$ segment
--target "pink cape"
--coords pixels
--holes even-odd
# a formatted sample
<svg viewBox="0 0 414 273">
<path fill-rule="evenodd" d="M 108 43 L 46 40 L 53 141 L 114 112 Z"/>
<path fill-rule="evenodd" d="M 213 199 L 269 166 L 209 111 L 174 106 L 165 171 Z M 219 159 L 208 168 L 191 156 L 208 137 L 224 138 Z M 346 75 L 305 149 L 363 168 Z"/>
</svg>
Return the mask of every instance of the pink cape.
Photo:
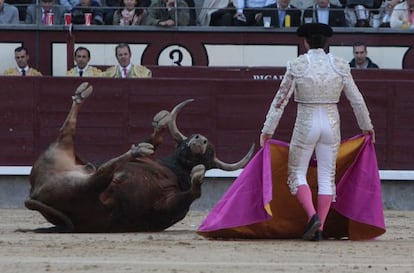
<svg viewBox="0 0 414 273">
<path fill-rule="evenodd" d="M 266 143 L 265 147 L 259 150 L 215 207 L 211 211 L 198 229 L 198 233 L 206 237 L 215 238 L 301 238 L 303 230 L 307 220 L 304 212 L 295 197 L 290 194 L 287 184 L 287 171 L 288 143 L 272 140 Z M 370 136 L 357 136 L 341 143 L 340 149 L 338 154 L 336 175 L 337 193 L 336 201 L 332 205 L 324 228 L 324 236 L 331 238 L 348 238 L 352 240 L 363 240 L 375 238 L 385 232 L 385 227 L 382 204 L 381 187 L 374 145 L 371 142 Z M 315 203 L 317 195 L 316 162 L 311 161 L 308 172 L 308 181 L 313 193 Z"/>
</svg>

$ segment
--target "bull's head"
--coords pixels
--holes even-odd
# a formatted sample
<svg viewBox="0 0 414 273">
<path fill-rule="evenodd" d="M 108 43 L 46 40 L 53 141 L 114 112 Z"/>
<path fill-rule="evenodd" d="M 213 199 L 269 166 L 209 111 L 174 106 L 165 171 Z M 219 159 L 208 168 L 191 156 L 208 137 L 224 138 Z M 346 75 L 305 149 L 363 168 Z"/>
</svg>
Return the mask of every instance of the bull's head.
<svg viewBox="0 0 414 273">
<path fill-rule="evenodd" d="M 253 143 L 247 154 L 239 161 L 235 163 L 226 163 L 217 158 L 215 154 L 213 146 L 211 145 L 206 137 L 200 134 L 196 134 L 192 135 L 188 138 L 179 131 L 176 124 L 176 119 L 177 115 L 182 108 L 187 104 L 195 100 L 189 99 L 174 107 L 174 108 L 171 112 L 171 120 L 169 123 L 169 129 L 172 136 L 178 143 L 184 142 L 187 147 L 191 150 L 191 153 L 200 157 L 208 158 L 212 159 L 210 164 L 204 162 L 206 168 L 209 169 L 214 168 L 218 168 L 227 171 L 233 171 L 244 167 L 250 159 L 254 151 L 255 146 Z"/>
</svg>

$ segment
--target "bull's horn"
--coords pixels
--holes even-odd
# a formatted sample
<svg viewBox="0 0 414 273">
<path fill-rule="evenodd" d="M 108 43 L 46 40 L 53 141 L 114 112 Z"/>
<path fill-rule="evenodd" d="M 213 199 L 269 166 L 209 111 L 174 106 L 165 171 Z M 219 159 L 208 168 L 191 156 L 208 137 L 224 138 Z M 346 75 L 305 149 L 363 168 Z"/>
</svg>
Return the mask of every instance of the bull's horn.
<svg viewBox="0 0 414 273">
<path fill-rule="evenodd" d="M 215 157 L 214 159 L 215 167 L 226 171 L 233 171 L 244 167 L 248 162 L 253 154 L 255 148 L 255 144 L 252 144 L 251 148 L 250 149 L 243 159 L 242 159 L 238 162 L 231 164 L 222 162 L 222 161 Z"/>
<path fill-rule="evenodd" d="M 175 106 L 171 112 L 171 120 L 169 123 L 169 130 L 173 138 L 177 141 L 181 141 L 186 139 L 187 137 L 182 134 L 178 129 L 176 125 L 176 117 L 179 111 L 187 104 L 195 100 L 193 99 L 188 99 Z"/>
</svg>

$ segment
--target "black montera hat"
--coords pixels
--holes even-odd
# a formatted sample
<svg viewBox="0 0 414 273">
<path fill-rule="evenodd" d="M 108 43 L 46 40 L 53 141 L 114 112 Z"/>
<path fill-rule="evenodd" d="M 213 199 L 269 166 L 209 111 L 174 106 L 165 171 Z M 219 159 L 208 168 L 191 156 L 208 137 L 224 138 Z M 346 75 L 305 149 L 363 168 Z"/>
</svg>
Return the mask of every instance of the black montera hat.
<svg viewBox="0 0 414 273">
<path fill-rule="evenodd" d="M 297 35 L 300 37 L 305 37 L 310 38 L 313 36 L 318 36 L 331 37 L 333 32 L 332 28 L 329 25 L 320 23 L 308 23 L 300 26 L 297 30 Z"/>
</svg>

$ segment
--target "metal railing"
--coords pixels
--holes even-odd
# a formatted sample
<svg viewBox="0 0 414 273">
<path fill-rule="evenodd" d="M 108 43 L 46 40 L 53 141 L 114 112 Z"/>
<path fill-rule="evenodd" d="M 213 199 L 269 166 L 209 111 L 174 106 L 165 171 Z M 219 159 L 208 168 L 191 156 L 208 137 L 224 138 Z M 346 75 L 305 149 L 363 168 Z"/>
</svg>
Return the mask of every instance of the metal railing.
<svg viewBox="0 0 414 273">
<path fill-rule="evenodd" d="M 376 9 L 368 8 L 358 5 L 351 8 L 347 7 L 339 9 L 344 12 L 347 23 L 346 27 L 366 27 L 368 28 L 389 27 L 389 23 L 392 11 L 388 6 L 384 5 Z M 219 9 L 215 8 L 193 7 L 182 8 L 177 6 L 174 6 L 176 18 L 178 17 L 178 11 L 181 9 L 187 9 L 191 15 L 192 12 L 195 22 L 194 26 L 208 26 L 199 23 L 198 16 L 202 10 L 210 12 L 204 12 L 208 17 L 211 12 L 219 10 L 223 11 L 227 11 L 235 13 L 235 8 L 223 8 Z M 104 15 L 111 16 L 110 14 L 119 9 L 124 8 L 123 6 L 115 7 L 102 6 L 98 8 L 91 7 L 90 9 L 99 9 L 103 11 Z M 25 24 L 24 15 L 29 4 L 12 4 L 19 9 L 20 19 L 20 24 Z M 409 17 L 408 20 L 403 22 L 401 28 L 410 30 L 414 29 L 414 22 L 410 22 Z M 36 0 L 36 15 L 42 14 L 41 9 L 40 0 Z M 264 12 L 277 12 L 277 9 L 273 8 L 262 8 L 258 9 L 256 8 L 253 10 L 260 10 Z M 37 17 L 34 24 L 39 26 L 43 25 L 42 20 Z M 100 27 L 104 28 L 109 25 L 114 25 L 107 21 Z M 141 7 L 147 10 L 156 9 L 161 9 L 154 7 Z M 62 16 L 65 13 L 62 5 L 54 5 L 62 8 Z M 313 6 L 300 10 L 303 17 L 304 11 L 309 8 Z M 316 21 L 315 16 L 312 16 L 312 22 Z M 304 22 L 307 18 L 301 18 L 301 23 Z M 254 9 L 249 8 L 245 8 L 246 11 Z M 175 27 L 179 26 L 176 19 L 176 22 Z M 62 25 L 65 20 L 62 17 Z M 139 30 L 139 26 L 132 26 L 138 28 Z M 255 26 L 260 26 L 259 24 Z"/>
</svg>

